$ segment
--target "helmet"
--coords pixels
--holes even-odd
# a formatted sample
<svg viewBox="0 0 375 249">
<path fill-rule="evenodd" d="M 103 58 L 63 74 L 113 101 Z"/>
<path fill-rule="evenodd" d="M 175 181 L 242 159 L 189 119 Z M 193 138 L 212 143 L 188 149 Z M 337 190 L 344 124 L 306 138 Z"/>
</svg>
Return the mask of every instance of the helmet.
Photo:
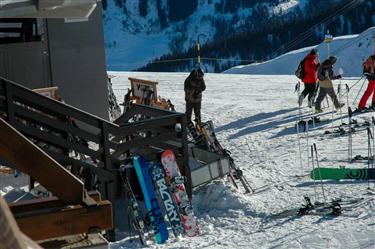
<svg viewBox="0 0 375 249">
<path fill-rule="evenodd" d="M 338 59 L 334 56 L 330 56 L 329 59 L 329 60 L 333 65 L 337 60 Z"/>
<path fill-rule="evenodd" d="M 203 78 L 204 77 L 204 73 L 202 69 L 200 68 L 197 69 L 197 74 L 198 78 Z"/>
</svg>

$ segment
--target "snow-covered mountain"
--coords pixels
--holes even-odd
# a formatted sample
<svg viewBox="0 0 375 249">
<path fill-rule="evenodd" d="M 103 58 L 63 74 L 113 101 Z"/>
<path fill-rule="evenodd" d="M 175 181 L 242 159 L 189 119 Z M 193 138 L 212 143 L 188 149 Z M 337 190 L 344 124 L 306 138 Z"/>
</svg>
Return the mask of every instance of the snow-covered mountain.
<svg viewBox="0 0 375 249">
<path fill-rule="evenodd" d="M 297 18 L 312 8 L 309 0 L 270 0 L 264 1 L 242 0 L 183 0 L 179 1 L 163 0 L 103 0 L 105 35 L 107 59 L 107 65 L 110 70 L 132 70 L 144 66 L 152 60 L 167 54 L 176 54 L 184 52 L 193 47 L 199 38 L 202 44 L 214 42 L 236 33 L 260 29 L 271 22 Z M 332 0 L 330 6 L 337 4 L 338 0 Z M 322 3 L 315 3 L 315 8 Z"/>
<path fill-rule="evenodd" d="M 373 38 L 375 35 L 375 27 L 369 29 L 358 35 L 353 35 L 337 37 L 333 39 L 332 43 L 330 43 L 330 55 L 335 55 L 338 59 L 335 68 L 337 69 L 342 68 L 345 76 L 358 76 L 362 75 L 362 63 L 367 57 L 375 51 L 375 40 L 373 43 Z M 328 45 L 324 42 L 318 45 L 293 51 L 276 58 L 262 63 L 255 63 L 243 66 L 237 66 L 225 71 L 224 73 L 235 74 L 256 74 L 293 75 L 299 63 L 313 47 L 318 49 L 320 62 L 328 57 Z"/>
</svg>

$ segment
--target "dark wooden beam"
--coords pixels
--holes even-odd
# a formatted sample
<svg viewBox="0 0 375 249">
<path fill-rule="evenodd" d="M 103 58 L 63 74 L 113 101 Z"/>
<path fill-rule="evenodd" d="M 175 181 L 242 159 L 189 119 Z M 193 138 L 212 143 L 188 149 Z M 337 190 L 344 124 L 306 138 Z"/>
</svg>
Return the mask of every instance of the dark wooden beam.
<svg viewBox="0 0 375 249">
<path fill-rule="evenodd" d="M 14 214 L 18 225 L 21 231 L 34 240 L 40 240 L 70 235 L 108 230 L 113 228 L 112 204 L 108 201 L 99 201 L 96 206 L 89 207 L 80 205 L 73 206 L 69 206 L 65 208 L 56 210 L 54 209 L 39 210 L 35 212 L 19 213 Z"/>
<path fill-rule="evenodd" d="M 0 117 L 0 154 L 19 170 L 33 178 L 62 200 L 68 203 L 82 203 L 84 199 L 84 188 L 83 183 L 48 155 L 2 119 Z"/>
</svg>

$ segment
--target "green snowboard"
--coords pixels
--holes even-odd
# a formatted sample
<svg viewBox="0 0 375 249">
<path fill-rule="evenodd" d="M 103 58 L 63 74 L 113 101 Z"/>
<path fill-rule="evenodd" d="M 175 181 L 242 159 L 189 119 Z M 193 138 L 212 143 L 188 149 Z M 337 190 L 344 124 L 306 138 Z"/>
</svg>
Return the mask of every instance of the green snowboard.
<svg viewBox="0 0 375 249">
<path fill-rule="evenodd" d="M 369 168 L 371 169 L 365 168 L 358 169 L 342 168 L 317 168 L 313 170 L 312 170 L 310 174 L 311 179 L 318 180 L 324 180 L 329 179 L 333 180 L 348 179 L 362 180 L 375 179 L 375 168 Z"/>
</svg>

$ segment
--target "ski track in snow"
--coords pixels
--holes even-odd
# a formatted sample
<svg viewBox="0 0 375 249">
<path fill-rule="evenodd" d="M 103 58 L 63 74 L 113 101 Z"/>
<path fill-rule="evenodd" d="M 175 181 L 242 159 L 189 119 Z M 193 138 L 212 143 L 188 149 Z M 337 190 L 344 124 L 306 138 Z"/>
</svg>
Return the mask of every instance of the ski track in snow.
<svg viewBox="0 0 375 249">
<path fill-rule="evenodd" d="M 226 180 L 216 182 L 195 191 L 193 202 L 202 232 L 201 236 L 193 238 L 171 239 L 164 245 L 155 245 L 150 235 L 148 248 L 303 248 L 375 248 L 375 230 L 372 226 L 374 219 L 375 201 L 371 199 L 353 210 L 343 211 L 343 215 L 338 217 L 306 216 L 277 219 L 270 216 L 292 208 L 300 207 L 303 203 L 303 196 L 310 196 L 314 202 L 314 183 L 307 177 L 296 177 L 296 175 L 307 174 L 310 170 L 307 165 L 307 150 L 305 134 L 301 134 L 301 140 L 303 163 L 303 171 L 300 165 L 297 135 L 292 127 L 298 118 L 297 96 L 294 92 L 294 87 L 297 81 L 295 77 L 282 75 L 249 75 L 205 74 L 207 88 L 203 95 L 202 112 L 203 120 L 213 120 L 218 139 L 224 147 L 231 151 L 237 165 L 242 168 L 253 188 L 257 189 L 255 194 L 245 195 L 243 189 L 237 190 Z M 110 72 L 118 77 L 113 79 L 113 87 L 120 103 L 126 90 L 130 86 L 127 76 L 158 81 L 158 93 L 165 98 L 170 98 L 180 112 L 184 111 L 184 100 L 183 83 L 188 73 L 166 73 Z M 326 135 L 310 137 L 308 145 L 317 144 L 320 166 L 331 166 L 348 165 L 347 160 L 347 136 L 335 138 Z M 373 198 L 367 192 L 367 182 L 342 182 L 326 181 L 324 187 L 325 195 L 330 199 L 342 197 L 356 197 Z M 366 132 L 353 133 L 353 156 L 358 154 L 367 155 L 367 137 Z M 127 239 L 110 244 L 112 249 L 141 247 L 136 238 L 131 244 Z M 350 92 L 350 105 L 362 84 L 358 84 Z M 368 120 L 371 116 L 371 112 L 353 117 L 359 121 Z M 317 201 L 323 201 L 321 186 L 316 182 Z M 341 82 L 353 85 L 358 79 L 352 78 Z M 316 128 L 309 135 L 323 134 L 323 130 Z M 366 163 L 353 163 L 352 167 L 367 167 Z M 336 126 L 341 121 L 337 112 L 334 116 Z M 330 127 L 329 123 L 317 124 L 318 127 Z M 310 110 L 305 106 L 302 111 L 306 115 Z M 343 111 L 343 117 L 347 113 L 346 107 Z M 370 187 L 375 188 L 373 182 Z"/>
</svg>

